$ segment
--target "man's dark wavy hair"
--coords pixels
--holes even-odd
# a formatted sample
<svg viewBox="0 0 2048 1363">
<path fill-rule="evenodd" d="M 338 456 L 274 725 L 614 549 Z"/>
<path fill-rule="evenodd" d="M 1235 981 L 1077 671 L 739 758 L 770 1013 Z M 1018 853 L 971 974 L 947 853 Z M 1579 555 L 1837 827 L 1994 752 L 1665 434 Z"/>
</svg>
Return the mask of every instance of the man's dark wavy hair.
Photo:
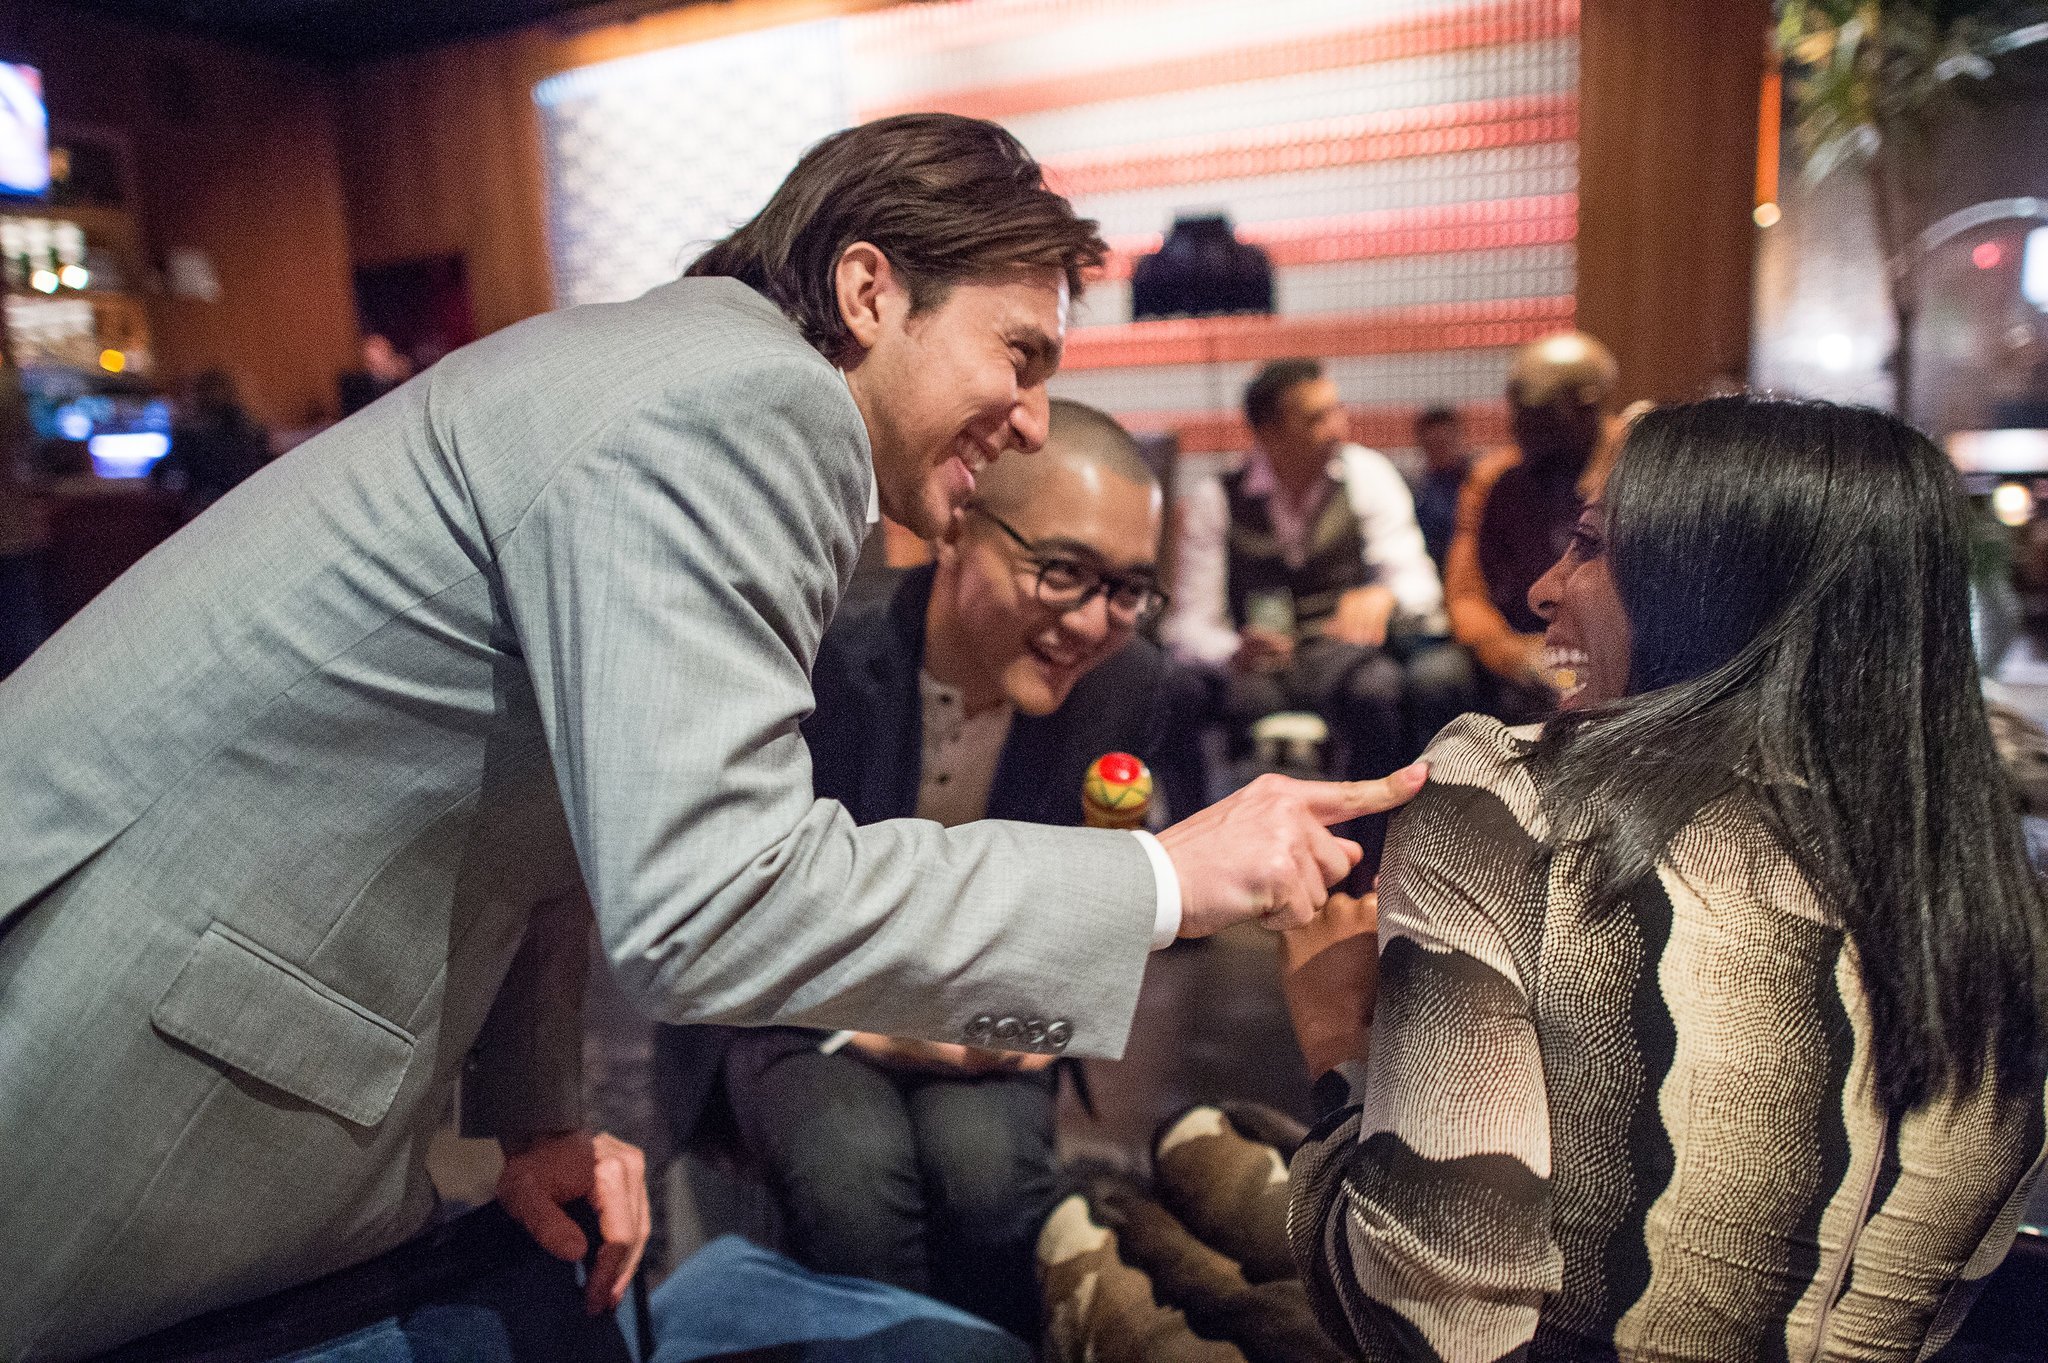
<svg viewBox="0 0 2048 1363">
<path fill-rule="evenodd" d="M 829 136 L 808 150 L 759 214 L 694 260 L 685 275 L 735 277 L 775 301 L 824 355 L 843 362 L 855 343 L 840 314 L 834 283 L 839 257 L 856 241 L 877 246 L 907 283 L 915 313 L 940 305 L 952 284 L 994 280 L 1033 270 L 1058 270 L 1078 299 L 1084 271 L 1100 266 L 1108 250 L 1092 220 L 1078 218 L 1068 200 L 1047 187 L 1040 167 L 1016 138 L 994 123 L 947 114 L 915 113 L 880 119 Z"/>
<path fill-rule="evenodd" d="M 1842 915 L 1869 1002 L 1879 1099 L 1895 1114 L 1990 1079 L 2010 1095 L 2042 1080 L 2048 907 L 2026 855 L 2015 800 L 1992 746 L 1970 634 L 1967 507 L 1951 464 L 1925 436 L 1888 414 L 1831 404 L 1734 395 L 1650 411 L 1632 425 L 1603 495 L 1609 568 L 1632 630 L 1630 695 L 1550 722 L 1530 753 L 1557 844 L 1592 856 L 1601 907 L 1618 907 L 1650 879 L 1674 836 L 1710 801 L 1744 793 Z"/>
</svg>

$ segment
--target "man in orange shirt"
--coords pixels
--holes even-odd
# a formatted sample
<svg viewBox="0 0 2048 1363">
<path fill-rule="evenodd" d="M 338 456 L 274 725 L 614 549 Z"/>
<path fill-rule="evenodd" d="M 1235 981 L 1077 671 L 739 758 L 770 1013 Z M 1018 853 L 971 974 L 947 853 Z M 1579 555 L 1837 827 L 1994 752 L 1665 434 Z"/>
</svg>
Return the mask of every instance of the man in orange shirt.
<svg viewBox="0 0 2048 1363">
<path fill-rule="evenodd" d="M 1514 446 L 1489 453 L 1474 465 L 1461 494 L 1457 524 L 1444 569 L 1445 598 L 1453 637 L 1477 657 L 1495 688 L 1492 708 L 1513 722 L 1546 715 L 1556 702 L 1558 661 L 1544 659 L 1542 622 L 1527 607 L 1528 589 L 1562 554 L 1583 502 L 1596 494 L 1611 458 L 1613 443 L 1605 410 L 1616 389 L 1618 373 L 1613 355 L 1597 339 L 1580 332 L 1563 332 L 1531 342 L 1516 354 L 1507 386 Z"/>
</svg>

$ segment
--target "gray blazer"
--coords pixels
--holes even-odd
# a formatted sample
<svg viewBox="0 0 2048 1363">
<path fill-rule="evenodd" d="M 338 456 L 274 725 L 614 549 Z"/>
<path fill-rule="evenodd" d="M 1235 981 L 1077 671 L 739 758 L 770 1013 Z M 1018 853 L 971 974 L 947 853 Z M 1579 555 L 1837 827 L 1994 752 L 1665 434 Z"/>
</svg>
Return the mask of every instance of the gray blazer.
<svg viewBox="0 0 2048 1363">
<path fill-rule="evenodd" d="M 578 1123 L 578 979 L 587 929 L 578 869 L 617 977 L 649 1013 L 665 1021 L 789 1022 L 968 1041 L 992 1014 L 1080 1055 L 1120 1053 L 1153 929 L 1154 880 L 1142 848 L 1126 834 L 995 822 L 949 830 L 907 819 L 856 828 L 840 805 L 814 799 L 799 721 L 810 710 L 809 667 L 863 538 L 871 479 L 865 427 L 842 379 L 766 300 L 731 280 L 682 280 L 633 302 L 550 313 L 472 346 L 252 478 L 151 555 L 0 686 L 0 1360 L 63 1359 L 359 1261 L 418 1232 L 432 1209 L 423 1148 L 459 1072 L 472 1133 L 511 1134 Z"/>
</svg>

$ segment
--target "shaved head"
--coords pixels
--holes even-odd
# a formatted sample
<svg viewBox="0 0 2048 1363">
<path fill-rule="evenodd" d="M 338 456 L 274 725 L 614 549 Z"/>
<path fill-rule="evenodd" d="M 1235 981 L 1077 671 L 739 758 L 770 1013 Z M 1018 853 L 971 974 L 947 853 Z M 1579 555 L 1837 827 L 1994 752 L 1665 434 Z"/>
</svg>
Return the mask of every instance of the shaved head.
<svg viewBox="0 0 2048 1363">
<path fill-rule="evenodd" d="M 1163 515 L 1162 490 L 1132 437 L 1110 416 L 1079 403 L 1052 400 L 1047 441 L 1038 453 L 1011 452 L 977 474 L 975 495 L 938 544 L 936 570 L 926 616 L 925 669 L 934 679 L 960 689 L 968 713 L 1003 702 L 1025 715 L 1047 715 L 1063 703 L 1076 681 L 1129 642 L 1139 623 L 1130 605 L 1133 591 L 1156 591 L 1158 543 Z M 1085 598 L 1047 599 L 1046 581 L 1084 588 Z M 1111 608 L 1113 594 L 1127 602 L 1119 612 Z"/>
<path fill-rule="evenodd" d="M 1050 430 L 1043 449 L 1035 455 L 1009 454 L 982 471 L 977 477 L 975 501 L 1006 520 L 1029 505 L 1046 483 L 1056 476 L 1090 469 L 1147 488 L 1157 487 L 1157 478 L 1145 460 L 1135 439 L 1111 416 L 1092 407 L 1061 398 L 1050 401 Z"/>
<path fill-rule="evenodd" d="M 1563 331 L 1530 342 L 1515 353 L 1508 381 L 1509 400 L 1520 406 L 1543 407 L 1563 398 L 1585 405 L 1603 405 L 1618 387 L 1618 365 L 1611 351 L 1595 337 L 1579 331 Z"/>
</svg>

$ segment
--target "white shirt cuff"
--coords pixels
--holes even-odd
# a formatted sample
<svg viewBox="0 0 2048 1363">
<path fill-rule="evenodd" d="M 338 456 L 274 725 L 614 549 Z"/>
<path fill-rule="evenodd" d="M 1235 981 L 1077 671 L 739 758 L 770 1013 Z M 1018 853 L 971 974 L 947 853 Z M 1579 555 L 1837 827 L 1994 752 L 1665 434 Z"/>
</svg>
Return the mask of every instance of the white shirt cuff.
<svg viewBox="0 0 2048 1363">
<path fill-rule="evenodd" d="M 1170 858 L 1154 835 L 1144 830 L 1130 830 L 1140 842 L 1154 870 L 1157 893 L 1154 929 L 1150 945 L 1150 950 L 1157 951 L 1172 943 L 1178 935 L 1182 919 L 1182 900 L 1180 883 Z"/>
</svg>

